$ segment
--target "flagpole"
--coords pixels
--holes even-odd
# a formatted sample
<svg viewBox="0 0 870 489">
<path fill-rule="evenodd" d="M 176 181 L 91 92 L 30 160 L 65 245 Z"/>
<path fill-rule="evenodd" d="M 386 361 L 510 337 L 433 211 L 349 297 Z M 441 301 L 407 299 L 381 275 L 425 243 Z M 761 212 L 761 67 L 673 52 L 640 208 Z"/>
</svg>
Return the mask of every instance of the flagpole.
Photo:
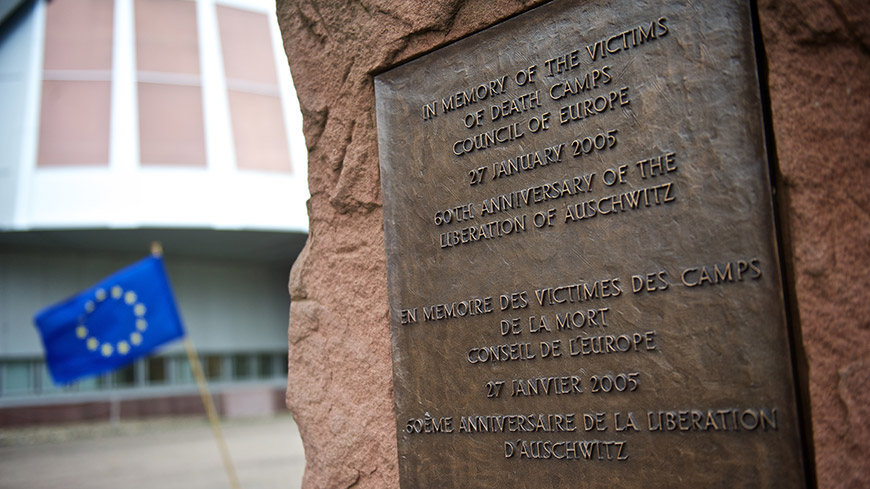
<svg viewBox="0 0 870 489">
<path fill-rule="evenodd" d="M 185 348 L 208 418 L 215 437 L 218 444 L 225 469 L 232 489 L 239 489 L 239 483 L 232 463 L 227 445 L 225 441 L 214 403 L 206 382 L 200 362 L 191 340 L 186 337 L 184 341 Z"/>
<path fill-rule="evenodd" d="M 225 470 L 232 489 L 239 489 L 240 485 L 235 471 L 223 433 L 212 396 L 208 388 L 207 383 L 200 361 L 193 344 L 189 337 L 185 336 L 184 343 L 185 348 L 192 371 L 210 424 L 215 438 L 217 442 Z M 151 254 L 158 257 L 163 256 L 162 244 L 156 241 L 151 243 Z"/>
</svg>

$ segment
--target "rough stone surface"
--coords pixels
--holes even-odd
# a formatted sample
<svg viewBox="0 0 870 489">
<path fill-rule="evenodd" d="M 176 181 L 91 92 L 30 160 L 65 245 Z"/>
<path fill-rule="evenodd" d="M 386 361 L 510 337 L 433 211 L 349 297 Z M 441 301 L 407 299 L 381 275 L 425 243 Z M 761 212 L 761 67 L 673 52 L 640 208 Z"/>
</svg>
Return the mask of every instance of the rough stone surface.
<svg viewBox="0 0 870 489">
<path fill-rule="evenodd" d="M 299 425 L 306 452 L 305 488 L 398 488 L 383 231 L 375 122 L 373 74 L 524 10 L 541 1 L 455 0 L 446 2 L 310 0 L 278 0 L 278 17 L 303 113 L 305 135 L 309 151 L 310 238 L 291 275 L 290 368 L 287 402 Z M 796 301 L 798 358 L 808 382 L 816 472 L 820 488 L 870 487 L 870 431 L 870 364 L 866 358 L 870 348 L 870 275 L 865 270 L 870 242 L 870 177 L 868 151 L 870 11 L 863 0 L 760 0 L 759 13 L 767 57 L 785 241 L 786 262 Z"/>
<path fill-rule="evenodd" d="M 759 2 L 759 16 L 768 63 L 772 118 L 778 159 L 780 191 L 784 191 L 785 251 L 796 298 L 809 393 L 816 474 L 820 488 L 870 488 L 870 388 L 870 365 L 867 358 L 870 347 L 870 276 L 866 269 L 870 247 L 870 65 L 870 8 L 861 0 L 768 0 Z"/>
<path fill-rule="evenodd" d="M 306 467 L 305 488 L 398 488 L 398 476 L 389 333 L 385 259 L 372 74 L 461 37 L 525 9 L 538 1 L 482 0 L 438 2 L 383 1 L 316 1 L 278 0 L 278 18 L 303 114 L 303 127 L 309 152 L 310 238 L 294 267 L 290 279 L 291 300 L 288 404 L 298 424 L 305 445 Z"/>
</svg>

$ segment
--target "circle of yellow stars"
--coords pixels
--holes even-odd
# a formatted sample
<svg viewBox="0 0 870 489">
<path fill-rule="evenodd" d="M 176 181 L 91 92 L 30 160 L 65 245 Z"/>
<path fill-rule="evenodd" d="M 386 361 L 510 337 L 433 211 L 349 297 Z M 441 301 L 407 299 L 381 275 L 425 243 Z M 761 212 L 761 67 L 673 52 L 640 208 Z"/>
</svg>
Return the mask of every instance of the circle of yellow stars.
<svg viewBox="0 0 870 489">
<path fill-rule="evenodd" d="M 96 352 L 107 358 L 114 354 L 125 355 L 130 351 L 132 347 L 140 345 L 143 340 L 143 333 L 148 329 L 148 323 L 144 317 L 147 309 L 144 304 L 138 301 L 138 296 L 134 291 L 130 290 L 125 291 L 120 285 L 114 285 L 108 291 L 102 288 L 96 290 L 93 299 L 86 302 L 84 307 L 86 314 L 80 321 L 75 331 L 77 338 L 84 341 L 85 345 L 89 351 Z M 103 342 L 91 333 L 86 324 L 87 317 L 95 310 L 97 305 L 108 300 L 122 300 L 127 306 L 131 308 L 135 317 L 135 330 L 129 334 L 128 338 L 114 343 L 110 342 Z"/>
</svg>

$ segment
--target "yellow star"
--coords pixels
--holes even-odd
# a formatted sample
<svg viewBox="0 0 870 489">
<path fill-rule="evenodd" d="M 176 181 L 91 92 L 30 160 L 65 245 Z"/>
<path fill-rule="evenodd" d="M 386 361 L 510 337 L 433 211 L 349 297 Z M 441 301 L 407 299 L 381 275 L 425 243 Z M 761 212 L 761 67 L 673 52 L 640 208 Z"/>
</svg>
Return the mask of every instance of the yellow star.
<svg viewBox="0 0 870 489">
<path fill-rule="evenodd" d="M 133 345 L 137 346 L 141 344 L 142 340 L 142 336 L 141 334 L 137 332 L 133 332 L 130 336 L 130 341 Z"/>
<path fill-rule="evenodd" d="M 118 299 L 122 296 L 123 290 L 121 287 L 116 285 L 117 286 L 113 286 L 111 290 L 111 294 L 114 299 Z"/>
<path fill-rule="evenodd" d="M 111 344 L 107 343 L 103 343 L 101 347 L 101 352 L 104 357 L 108 357 L 112 355 L 114 349 L 113 348 Z"/>
<path fill-rule="evenodd" d="M 140 317 L 144 316 L 146 311 L 146 307 L 143 304 L 139 303 L 134 306 L 134 311 L 135 315 Z"/>
<path fill-rule="evenodd" d="M 138 319 L 136 322 L 136 327 L 139 331 L 144 332 L 147 328 L 147 321 L 143 319 Z"/>
<path fill-rule="evenodd" d="M 98 340 L 93 337 L 91 337 L 87 339 L 86 344 L 87 348 L 91 351 L 96 351 L 99 344 Z"/>
<path fill-rule="evenodd" d="M 118 342 L 117 345 L 117 350 L 121 355 L 125 355 L 129 352 L 130 348 L 130 346 L 127 342 L 122 340 L 123 341 Z"/>
<path fill-rule="evenodd" d="M 95 307 L 95 305 L 93 301 L 87 301 L 85 305 L 85 308 L 86 312 L 90 313 L 94 311 Z"/>
<path fill-rule="evenodd" d="M 79 339 L 84 339 L 88 334 L 88 329 L 83 325 L 81 325 L 76 328 L 76 334 Z"/>
<path fill-rule="evenodd" d="M 102 289 L 97 289 L 95 293 L 95 296 L 98 302 L 101 302 L 105 300 L 107 295 L 105 290 L 101 288 Z"/>
<path fill-rule="evenodd" d="M 137 297 L 136 293 L 132 291 L 128 291 L 125 295 L 125 302 L 129 305 L 131 305 L 136 302 Z"/>
</svg>

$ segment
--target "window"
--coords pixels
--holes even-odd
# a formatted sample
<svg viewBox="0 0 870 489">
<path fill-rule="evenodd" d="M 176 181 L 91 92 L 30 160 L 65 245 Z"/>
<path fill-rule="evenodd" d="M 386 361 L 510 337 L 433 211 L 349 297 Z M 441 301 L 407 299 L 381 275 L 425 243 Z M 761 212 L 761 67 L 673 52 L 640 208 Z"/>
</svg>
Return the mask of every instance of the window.
<svg viewBox="0 0 870 489">
<path fill-rule="evenodd" d="M 264 14 L 220 5 L 216 6 L 228 92 L 228 96 L 236 154 L 237 166 L 244 169 L 286 172 L 291 172 L 290 159 L 271 38 L 269 18 Z"/>
<path fill-rule="evenodd" d="M 140 131 L 140 157 L 143 165 L 206 166 L 204 139 L 203 112 L 200 87 L 159 83 L 140 82 L 138 86 Z"/>
<path fill-rule="evenodd" d="M 94 377 L 90 377 L 88 378 L 84 378 L 77 381 L 70 386 L 71 390 L 83 392 L 92 391 L 98 389 L 98 378 Z"/>
<path fill-rule="evenodd" d="M 204 374 L 208 380 L 213 381 L 222 380 L 224 370 L 223 367 L 223 356 L 219 355 L 206 355 L 204 358 Z"/>
<path fill-rule="evenodd" d="M 35 387 L 32 363 L 28 361 L 9 361 L 2 364 L 2 377 L 0 377 L 0 386 L 4 395 L 26 394 L 33 392 Z"/>
<path fill-rule="evenodd" d="M 46 3 L 46 15 L 43 83 L 37 166 L 109 165 L 109 153 L 111 82 L 114 5 L 112 0 L 65 0 Z"/>
<path fill-rule="evenodd" d="M 250 355 L 240 354 L 232 355 L 233 373 L 233 380 L 245 380 L 251 378 L 252 369 L 251 368 L 251 361 L 252 359 Z"/>
<path fill-rule="evenodd" d="M 0 360 L 0 396 L 61 395 L 73 393 L 97 392 L 121 388 L 144 388 L 170 385 L 191 386 L 195 383 L 186 354 L 144 358 L 118 370 L 93 377 L 84 378 L 66 386 L 57 386 L 52 380 L 43 358 L 33 358 L 16 360 L 10 359 Z M 238 381 L 263 381 L 281 379 L 287 375 L 287 354 L 283 352 L 253 352 L 241 353 L 208 354 L 201 356 L 202 367 L 209 382 Z"/>
<path fill-rule="evenodd" d="M 135 0 L 136 57 L 138 81 L 140 145 L 140 160 L 142 165 L 205 166 L 206 161 L 196 6 L 196 2 L 173 0 Z"/>
<path fill-rule="evenodd" d="M 194 382 L 193 375 L 187 356 L 177 356 L 170 359 L 172 371 L 172 383 L 177 384 L 188 384 Z"/>
<path fill-rule="evenodd" d="M 112 377 L 113 387 L 122 387 L 126 388 L 135 386 L 136 382 L 136 368 L 139 363 L 134 363 L 113 372 Z"/>
<path fill-rule="evenodd" d="M 273 368 L 272 361 L 272 355 L 266 353 L 262 353 L 259 355 L 257 355 L 257 376 L 262 379 L 266 379 L 271 378 L 274 374 L 275 369 Z"/>
<path fill-rule="evenodd" d="M 157 385 L 166 383 L 168 379 L 166 366 L 167 362 L 167 358 L 163 357 L 152 357 L 147 359 L 148 372 L 147 379 L 147 383 L 150 385 Z"/>
<path fill-rule="evenodd" d="M 34 367 L 38 370 L 39 384 L 38 389 L 40 393 L 45 394 L 57 393 L 64 391 L 71 391 L 75 389 L 75 387 L 71 385 L 67 386 L 60 386 L 54 383 L 50 375 L 47 365 L 43 362 L 39 361 L 40 362 L 34 362 Z"/>
</svg>

